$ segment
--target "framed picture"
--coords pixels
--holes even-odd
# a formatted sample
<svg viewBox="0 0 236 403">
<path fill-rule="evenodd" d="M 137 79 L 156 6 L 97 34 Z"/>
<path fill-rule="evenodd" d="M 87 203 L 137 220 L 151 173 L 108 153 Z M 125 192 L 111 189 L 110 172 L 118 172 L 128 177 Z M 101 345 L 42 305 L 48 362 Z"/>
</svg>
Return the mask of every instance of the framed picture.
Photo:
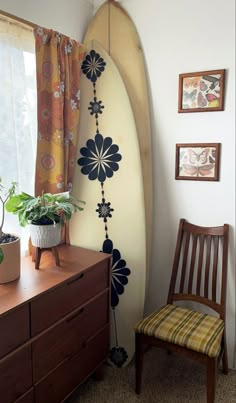
<svg viewBox="0 0 236 403">
<path fill-rule="evenodd" d="M 175 175 L 175 179 L 187 180 L 210 181 L 219 181 L 219 165 L 220 143 L 195 143 L 193 144 L 176 144 L 176 156 Z"/>
<path fill-rule="evenodd" d="M 224 106 L 224 95 L 225 73 L 225 69 L 221 70 L 215 70 L 198 72 L 183 74 L 179 74 L 179 88 L 178 111 L 179 113 L 194 112 L 219 111 L 222 111 Z"/>
</svg>

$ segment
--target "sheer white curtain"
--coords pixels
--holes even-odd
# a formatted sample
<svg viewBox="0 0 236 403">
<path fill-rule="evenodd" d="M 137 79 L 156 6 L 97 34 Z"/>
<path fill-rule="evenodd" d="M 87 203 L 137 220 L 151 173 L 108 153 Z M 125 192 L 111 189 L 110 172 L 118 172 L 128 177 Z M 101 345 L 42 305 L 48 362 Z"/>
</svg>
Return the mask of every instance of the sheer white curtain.
<svg viewBox="0 0 236 403">
<path fill-rule="evenodd" d="M 12 181 L 18 182 L 18 190 L 33 194 L 34 190 L 35 166 L 36 142 L 37 131 L 36 78 L 35 53 L 35 46 L 34 37 L 32 29 L 20 23 L 5 17 L 0 14 L 0 177 L 2 177 L 2 182 L 7 188 Z M 28 241 L 28 231 L 19 226 L 17 217 L 11 214 L 6 214 L 3 231 L 18 234 L 21 238 L 22 251 L 27 251 Z"/>
</svg>

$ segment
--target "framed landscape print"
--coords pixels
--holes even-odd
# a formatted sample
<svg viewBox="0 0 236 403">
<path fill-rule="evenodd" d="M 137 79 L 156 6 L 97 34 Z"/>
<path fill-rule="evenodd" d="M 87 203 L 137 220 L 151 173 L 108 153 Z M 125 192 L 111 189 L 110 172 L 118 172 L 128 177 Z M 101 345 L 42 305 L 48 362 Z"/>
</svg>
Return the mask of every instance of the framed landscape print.
<svg viewBox="0 0 236 403">
<path fill-rule="evenodd" d="M 220 70 L 215 70 L 198 72 L 182 74 L 179 75 L 179 88 L 178 111 L 179 113 L 188 112 L 197 112 L 218 111 L 222 111 L 224 106 L 224 92 L 225 74 L 225 70 L 224 69 Z"/>
<path fill-rule="evenodd" d="M 210 181 L 219 181 L 219 165 L 220 143 L 195 143 L 193 144 L 176 144 L 176 154 L 175 175 L 175 179 L 187 180 Z"/>
</svg>

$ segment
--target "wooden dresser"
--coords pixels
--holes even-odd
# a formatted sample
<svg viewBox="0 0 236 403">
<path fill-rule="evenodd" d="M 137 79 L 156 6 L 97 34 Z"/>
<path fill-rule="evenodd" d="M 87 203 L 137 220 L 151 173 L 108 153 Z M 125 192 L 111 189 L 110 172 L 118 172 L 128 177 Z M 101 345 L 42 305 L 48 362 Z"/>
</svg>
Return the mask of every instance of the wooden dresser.
<svg viewBox="0 0 236 403">
<path fill-rule="evenodd" d="M 35 270 L 34 265 L 30 258 L 22 258 L 21 275 L 19 279 L 11 283 L 0 285 L 0 403 L 7 403 L 13 402 L 22 403 L 58 403 L 62 401 L 82 382 L 93 373 L 98 374 L 109 352 L 109 338 L 110 328 L 109 323 L 111 271 L 111 261 L 109 255 L 69 245 L 59 245 L 60 268 L 55 266 L 54 259 L 50 251 L 45 251 L 42 256 L 39 270 Z"/>
</svg>

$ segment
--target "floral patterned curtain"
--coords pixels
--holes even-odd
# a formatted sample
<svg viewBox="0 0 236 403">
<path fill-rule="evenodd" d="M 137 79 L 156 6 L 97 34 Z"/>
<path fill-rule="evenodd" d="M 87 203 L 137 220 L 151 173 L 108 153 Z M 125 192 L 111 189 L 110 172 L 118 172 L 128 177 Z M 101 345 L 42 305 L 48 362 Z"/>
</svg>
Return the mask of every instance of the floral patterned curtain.
<svg viewBox="0 0 236 403">
<path fill-rule="evenodd" d="M 81 64 L 84 54 L 84 46 L 76 41 L 66 36 L 54 31 L 39 27 L 34 30 L 36 45 L 37 92 L 38 90 L 38 133 L 36 167 L 35 195 L 40 195 L 42 191 L 47 192 L 56 193 L 71 190 L 72 180 L 74 171 L 75 157 L 78 133 L 79 112 L 80 104 L 80 72 Z"/>
</svg>

